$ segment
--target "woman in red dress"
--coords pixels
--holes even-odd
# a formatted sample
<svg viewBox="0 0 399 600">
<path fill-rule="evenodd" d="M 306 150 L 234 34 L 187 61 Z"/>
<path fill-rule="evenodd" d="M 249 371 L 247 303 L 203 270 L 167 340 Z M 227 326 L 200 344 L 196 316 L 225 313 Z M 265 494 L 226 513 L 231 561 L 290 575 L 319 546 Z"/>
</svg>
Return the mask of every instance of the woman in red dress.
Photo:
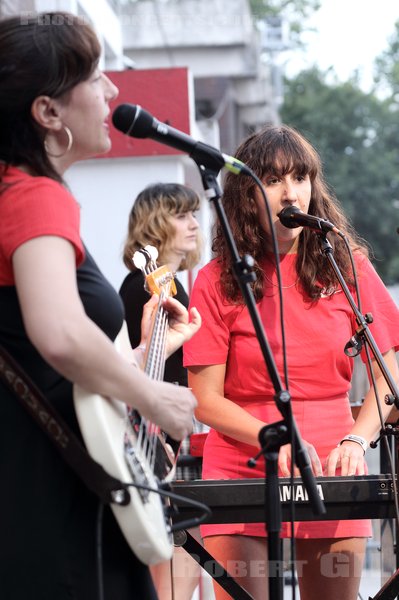
<svg viewBox="0 0 399 600">
<path fill-rule="evenodd" d="M 228 174 L 224 186 L 224 206 L 240 255 L 249 254 L 254 258 L 256 279 L 253 285 L 258 310 L 280 375 L 291 395 L 293 415 L 309 455 L 314 476 L 365 474 L 365 449 L 379 431 L 380 425 L 374 391 L 370 388 L 356 422 L 352 418 L 349 399 L 353 362 L 344 352 L 345 345 L 357 328 L 353 313 L 329 263 L 322 253 L 318 235 L 309 229 L 283 227 L 277 215 L 289 205 L 333 222 L 347 237 L 355 255 L 363 313 L 372 312 L 375 320 L 370 329 L 390 371 L 397 380 L 398 372 L 395 351 L 399 344 L 399 312 L 368 259 L 366 249 L 349 225 L 338 204 L 324 182 L 319 158 L 313 147 L 296 131 L 286 126 L 269 126 L 245 140 L 237 151 L 237 158 L 247 164 L 261 180 L 268 198 L 277 238 L 282 283 L 288 376 L 285 380 L 278 288 L 270 227 L 263 197 L 250 177 Z M 264 362 L 252 324 L 235 279 L 226 242 L 219 226 L 212 246 L 217 257 L 198 273 L 190 303 L 201 311 L 203 328 L 184 348 L 185 364 L 189 369 L 189 382 L 198 400 L 197 418 L 211 427 L 204 449 L 203 479 L 232 479 L 264 476 L 264 460 L 259 460 L 256 469 L 248 469 L 247 462 L 259 449 L 258 434 L 263 425 L 282 420 L 274 400 L 274 389 Z M 295 523 L 297 570 L 302 600 L 356 600 L 367 537 L 371 534 L 369 520 L 359 521 L 323 521 Z M 264 524 L 246 523 L 202 526 L 206 549 L 218 560 L 237 574 L 238 581 L 258 600 L 267 598 L 267 549 Z M 354 295 L 354 280 L 344 240 L 338 235 L 329 235 L 335 258 Z M 290 476 L 291 448 L 286 444 L 280 449 L 278 463 L 280 476 Z M 389 389 L 378 367 L 373 361 L 379 396 L 382 400 Z M 229 598 L 217 584 L 214 591 L 218 600 Z M 290 536 L 289 527 L 284 523 L 282 537 Z M 390 408 L 383 404 L 382 410 L 386 418 Z"/>
</svg>

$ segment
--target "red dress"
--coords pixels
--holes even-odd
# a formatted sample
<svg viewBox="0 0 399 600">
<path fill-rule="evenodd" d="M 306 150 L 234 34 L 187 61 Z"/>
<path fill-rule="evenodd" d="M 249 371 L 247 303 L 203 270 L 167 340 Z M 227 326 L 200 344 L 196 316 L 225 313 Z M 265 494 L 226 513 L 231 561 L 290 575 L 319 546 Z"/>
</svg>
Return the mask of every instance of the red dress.
<svg viewBox="0 0 399 600">
<path fill-rule="evenodd" d="M 314 445 L 323 464 L 328 454 L 351 429 L 353 422 L 349 401 L 349 393 L 354 361 L 344 354 L 344 348 L 356 329 L 354 316 L 347 300 L 340 288 L 331 294 L 323 294 L 321 299 L 313 304 L 305 300 L 296 283 L 295 254 L 281 256 L 284 303 L 284 315 L 289 383 L 293 413 L 302 439 Z M 202 328 L 184 347 L 184 366 L 226 364 L 225 396 L 266 423 L 278 422 L 282 417 L 274 402 L 274 390 L 263 359 L 248 311 L 243 305 L 231 305 L 223 298 L 220 287 L 220 267 L 215 259 L 204 267 L 197 276 L 191 296 L 190 304 L 198 309 L 202 317 Z M 358 254 L 356 259 L 362 302 L 362 313 L 371 312 L 375 318 L 370 330 L 381 353 L 399 347 L 399 312 L 385 287 L 368 260 Z M 247 467 L 247 460 L 256 454 L 256 448 L 211 430 L 205 443 L 203 461 L 203 479 L 232 479 L 264 476 L 264 461 L 260 460 L 254 470 Z M 280 323 L 280 311 L 276 276 L 271 261 L 264 264 L 266 278 L 264 296 L 257 306 L 280 377 L 284 383 Z M 297 523 L 295 527 L 296 538 L 318 538 L 368 536 L 371 532 L 369 520 L 347 521 L 321 521 Z M 203 536 L 220 534 L 265 535 L 264 524 L 236 524 L 204 525 L 202 529 Z M 283 524 L 282 537 L 289 537 L 289 524 Z"/>
</svg>

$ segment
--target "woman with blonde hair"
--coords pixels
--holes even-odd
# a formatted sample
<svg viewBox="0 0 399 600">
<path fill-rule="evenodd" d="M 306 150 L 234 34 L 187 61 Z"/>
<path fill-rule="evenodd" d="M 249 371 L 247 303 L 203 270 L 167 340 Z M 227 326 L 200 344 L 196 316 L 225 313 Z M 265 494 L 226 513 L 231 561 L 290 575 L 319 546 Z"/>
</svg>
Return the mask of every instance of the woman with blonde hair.
<svg viewBox="0 0 399 600">
<path fill-rule="evenodd" d="M 189 187 L 179 183 L 156 183 L 147 187 L 139 193 L 135 200 L 129 216 L 128 233 L 124 248 L 123 257 L 124 263 L 130 271 L 119 290 L 124 303 L 130 340 L 133 347 L 140 341 L 140 324 L 143 307 L 150 297 L 144 286 L 144 278 L 142 272 L 134 267 L 132 260 L 134 253 L 147 245 L 155 246 L 159 253 L 157 262 L 159 266 L 167 264 L 173 273 L 193 268 L 199 262 L 201 246 L 199 227 L 195 214 L 200 205 L 200 199 L 197 193 Z M 182 549 L 176 548 L 172 561 L 150 568 L 160 600 L 170 600 L 173 591 L 173 600 L 190 600 L 199 581 L 200 569 L 196 562 Z M 180 348 L 166 360 L 163 380 L 187 387 L 187 373 L 183 365 L 182 349 Z M 189 467 L 177 467 L 177 478 L 191 479 L 200 477 L 200 469 Z M 175 281 L 177 292 L 176 297 L 184 306 L 188 306 L 189 298 L 181 282 L 176 276 Z M 189 452 L 189 438 L 185 438 L 180 448 L 180 455 Z M 199 428 L 198 422 L 195 427 Z"/>
<path fill-rule="evenodd" d="M 133 348 L 140 343 L 141 331 L 140 323 L 143 307 L 149 299 L 149 295 L 144 286 L 144 278 L 142 272 L 136 268 L 132 260 L 134 253 L 147 245 L 156 247 L 158 254 L 157 262 L 159 266 L 167 264 L 173 274 L 177 272 L 191 269 L 198 263 L 200 256 L 200 239 L 199 226 L 195 214 L 200 205 L 200 199 L 197 193 L 189 187 L 179 183 L 157 183 L 148 186 L 140 192 L 134 202 L 129 217 L 127 238 L 124 246 L 123 257 L 124 264 L 131 271 L 124 280 L 120 289 L 120 294 L 124 303 L 130 340 Z M 182 351 L 180 347 L 165 363 L 165 381 L 187 386 L 187 374 L 182 365 Z M 188 307 L 188 295 L 179 279 L 175 277 L 177 292 L 175 298 Z"/>
</svg>

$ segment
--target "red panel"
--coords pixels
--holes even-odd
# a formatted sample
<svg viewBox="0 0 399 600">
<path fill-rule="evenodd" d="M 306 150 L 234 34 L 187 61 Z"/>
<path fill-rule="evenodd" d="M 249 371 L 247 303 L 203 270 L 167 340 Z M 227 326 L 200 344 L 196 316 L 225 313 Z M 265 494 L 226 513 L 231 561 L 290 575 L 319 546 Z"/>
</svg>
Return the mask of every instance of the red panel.
<svg viewBox="0 0 399 600">
<path fill-rule="evenodd" d="M 132 70 L 107 72 L 108 76 L 119 89 L 119 94 L 116 100 L 111 103 L 111 112 L 120 104 L 126 103 L 137 104 L 152 114 L 157 119 L 190 135 L 189 93 L 188 74 L 187 68 L 172 68 L 170 69 Z M 112 148 L 110 152 L 97 158 L 136 156 L 171 155 L 182 154 L 179 151 L 149 139 L 135 139 L 123 134 L 115 129 L 111 122 L 110 127 L 110 135 L 112 142 Z"/>
</svg>

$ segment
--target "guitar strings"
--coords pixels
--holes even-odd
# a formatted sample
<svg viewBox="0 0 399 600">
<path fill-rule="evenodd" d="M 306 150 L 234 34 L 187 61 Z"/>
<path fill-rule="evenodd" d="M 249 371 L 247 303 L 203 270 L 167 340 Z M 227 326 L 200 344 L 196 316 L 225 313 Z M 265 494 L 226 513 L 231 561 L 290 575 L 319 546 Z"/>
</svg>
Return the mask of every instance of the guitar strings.
<svg viewBox="0 0 399 600">
<path fill-rule="evenodd" d="M 170 284 L 168 284 L 167 294 L 164 288 L 161 289 L 158 305 L 151 336 L 151 343 L 147 353 L 146 372 L 152 379 L 159 380 L 163 379 L 165 362 L 165 351 L 168 322 L 168 317 L 167 313 L 163 308 L 163 302 L 170 291 Z M 150 421 L 143 419 L 140 426 L 140 439 L 143 446 L 144 453 L 152 470 L 154 471 L 157 451 L 157 444 L 160 428 Z"/>
</svg>

